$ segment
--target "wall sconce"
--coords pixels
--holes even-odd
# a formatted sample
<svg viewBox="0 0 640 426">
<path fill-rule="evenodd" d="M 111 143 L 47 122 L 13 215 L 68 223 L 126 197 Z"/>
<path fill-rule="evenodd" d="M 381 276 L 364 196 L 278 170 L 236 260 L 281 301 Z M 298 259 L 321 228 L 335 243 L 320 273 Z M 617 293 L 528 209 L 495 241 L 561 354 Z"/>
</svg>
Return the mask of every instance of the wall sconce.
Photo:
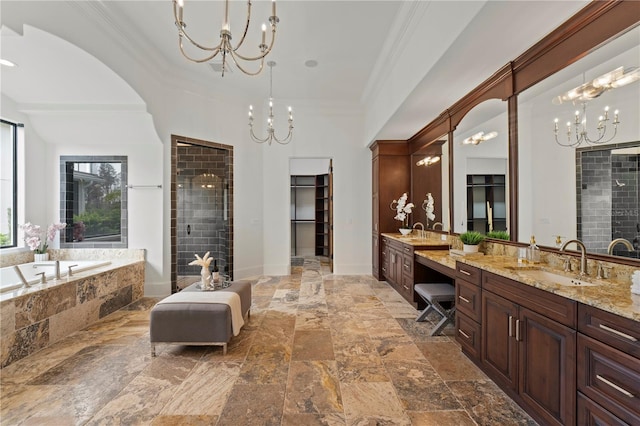
<svg viewBox="0 0 640 426">
<path fill-rule="evenodd" d="M 493 131 L 489 133 L 485 134 L 485 133 L 481 131 L 463 140 L 462 143 L 465 145 L 478 145 L 478 144 L 491 139 L 495 138 L 498 134 L 497 132 Z"/>
<path fill-rule="evenodd" d="M 419 161 L 415 164 L 418 166 L 429 166 L 436 163 L 440 161 L 440 157 L 438 156 L 428 156 Z"/>
</svg>

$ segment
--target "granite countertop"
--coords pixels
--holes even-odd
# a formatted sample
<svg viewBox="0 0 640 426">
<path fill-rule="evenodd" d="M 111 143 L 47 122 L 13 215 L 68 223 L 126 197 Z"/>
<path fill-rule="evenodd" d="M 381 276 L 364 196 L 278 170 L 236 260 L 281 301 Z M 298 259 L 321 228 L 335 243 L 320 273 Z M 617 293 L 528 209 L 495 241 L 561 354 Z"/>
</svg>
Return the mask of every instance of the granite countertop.
<svg viewBox="0 0 640 426">
<path fill-rule="evenodd" d="M 588 305 L 640 322 L 640 295 L 633 294 L 630 290 L 631 283 L 614 279 L 596 280 L 590 277 L 584 281 L 590 280 L 599 284 L 594 286 L 564 286 L 550 281 L 533 278 L 526 273 L 533 269 L 547 270 L 557 274 L 575 277 L 575 274 L 566 274 L 561 271 L 551 269 L 545 264 L 534 265 L 518 264 L 517 259 L 513 257 L 490 255 L 460 256 L 452 255 L 445 251 L 419 250 L 415 254 L 450 268 L 455 271 L 455 262 L 458 261 L 496 274 L 564 297 Z"/>
<path fill-rule="evenodd" d="M 412 233 L 406 236 L 399 233 L 382 233 L 381 235 L 392 239 L 400 242 L 406 244 L 416 247 L 432 247 L 444 250 L 448 250 L 450 246 L 449 242 L 434 238 L 421 238 L 412 232 Z"/>
</svg>

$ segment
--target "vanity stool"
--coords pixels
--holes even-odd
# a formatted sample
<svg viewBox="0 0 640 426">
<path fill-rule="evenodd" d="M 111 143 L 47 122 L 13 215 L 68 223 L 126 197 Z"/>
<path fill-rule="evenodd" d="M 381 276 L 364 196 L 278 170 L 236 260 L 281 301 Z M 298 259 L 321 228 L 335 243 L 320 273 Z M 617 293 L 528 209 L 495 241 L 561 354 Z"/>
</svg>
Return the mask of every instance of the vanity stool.
<svg viewBox="0 0 640 426">
<path fill-rule="evenodd" d="M 432 336 L 439 334 L 445 327 L 449 323 L 454 321 L 455 309 L 455 286 L 445 283 L 421 283 L 413 285 L 415 292 L 423 299 L 427 306 L 417 317 L 416 321 L 420 322 L 424 321 L 430 312 L 435 311 L 443 317 L 430 334 Z M 450 308 L 448 309 L 442 306 L 441 303 L 450 303 Z"/>
<path fill-rule="evenodd" d="M 199 289 L 199 284 L 193 284 L 180 292 L 172 294 L 155 305 L 150 312 L 150 339 L 152 356 L 156 355 L 155 347 L 157 343 L 169 343 L 185 345 L 218 345 L 223 347 L 223 355 L 226 355 L 227 345 L 231 338 L 239 332 L 239 328 L 248 320 L 250 314 L 251 298 L 251 283 L 247 281 L 235 281 L 230 287 L 220 290 L 209 292 L 204 292 Z M 235 303 L 225 303 L 218 300 L 228 298 L 236 298 Z M 231 319 L 235 317 L 239 321 L 235 323 Z M 236 310 L 231 310 L 236 305 Z"/>
</svg>

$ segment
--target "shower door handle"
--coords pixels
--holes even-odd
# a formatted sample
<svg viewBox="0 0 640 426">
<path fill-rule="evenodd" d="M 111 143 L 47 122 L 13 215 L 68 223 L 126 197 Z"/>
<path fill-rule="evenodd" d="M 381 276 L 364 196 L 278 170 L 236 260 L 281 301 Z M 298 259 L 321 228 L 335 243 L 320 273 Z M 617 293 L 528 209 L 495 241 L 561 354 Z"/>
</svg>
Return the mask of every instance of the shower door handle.
<svg viewBox="0 0 640 426">
<path fill-rule="evenodd" d="M 191 231 L 191 225 L 187 225 L 187 235 L 190 235 Z"/>
</svg>

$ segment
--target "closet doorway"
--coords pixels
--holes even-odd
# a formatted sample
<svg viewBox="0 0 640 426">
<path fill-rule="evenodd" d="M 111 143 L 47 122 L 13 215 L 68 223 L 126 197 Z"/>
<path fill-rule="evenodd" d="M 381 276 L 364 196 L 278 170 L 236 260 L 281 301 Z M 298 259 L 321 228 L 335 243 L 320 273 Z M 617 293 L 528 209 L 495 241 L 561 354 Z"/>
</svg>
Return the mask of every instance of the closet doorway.
<svg viewBox="0 0 640 426">
<path fill-rule="evenodd" d="M 195 259 L 194 253 L 202 257 L 207 252 L 213 257 L 220 271 L 233 277 L 233 147 L 226 145 L 176 135 L 172 135 L 171 178 L 171 269 L 172 293 L 200 279 L 200 267 L 188 265 Z"/>
<path fill-rule="evenodd" d="M 333 177 L 332 158 L 292 158 L 290 162 L 290 185 L 291 189 L 290 204 L 291 226 L 291 249 L 292 263 L 299 261 L 304 257 L 315 256 L 329 263 L 331 271 L 333 271 Z"/>
</svg>

